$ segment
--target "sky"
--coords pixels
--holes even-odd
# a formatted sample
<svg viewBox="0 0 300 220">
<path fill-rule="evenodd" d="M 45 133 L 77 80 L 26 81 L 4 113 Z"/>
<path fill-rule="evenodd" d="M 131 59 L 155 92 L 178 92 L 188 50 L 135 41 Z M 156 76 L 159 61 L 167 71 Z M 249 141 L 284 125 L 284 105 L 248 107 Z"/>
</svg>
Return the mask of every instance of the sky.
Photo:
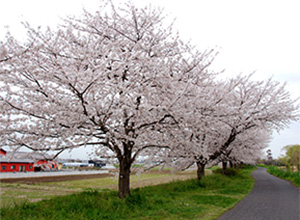
<svg viewBox="0 0 300 220">
<path fill-rule="evenodd" d="M 290 93 L 293 99 L 300 97 L 300 31 L 299 27 L 300 15 L 299 11 L 300 5 L 299 0 L 202 0 L 186 0 L 182 1 L 166 0 L 131 0 L 134 4 L 140 7 L 148 5 L 163 7 L 169 20 L 176 19 L 174 25 L 184 41 L 190 40 L 200 50 L 214 49 L 218 54 L 211 67 L 216 72 L 224 70 L 221 77 L 231 77 L 241 73 L 246 74 L 254 72 L 253 80 L 264 80 L 271 77 L 275 80 L 288 83 L 286 88 Z M 96 11 L 98 6 L 104 2 L 100 0 L 9 0 L 1 3 L 0 12 L 0 41 L 3 41 L 9 26 L 9 31 L 20 40 L 26 39 L 26 35 L 21 22 L 26 20 L 34 27 L 54 27 L 67 15 L 82 15 L 82 7 L 91 12 Z M 278 133 L 274 131 L 273 138 L 270 144 L 270 148 L 275 158 L 282 154 L 281 148 L 287 145 L 300 144 L 300 121 L 292 123 L 285 129 Z M 88 155 L 81 149 L 68 154 L 64 154 L 61 156 L 71 158 L 87 159 Z M 116 5 L 123 0 L 114 0 Z"/>
</svg>

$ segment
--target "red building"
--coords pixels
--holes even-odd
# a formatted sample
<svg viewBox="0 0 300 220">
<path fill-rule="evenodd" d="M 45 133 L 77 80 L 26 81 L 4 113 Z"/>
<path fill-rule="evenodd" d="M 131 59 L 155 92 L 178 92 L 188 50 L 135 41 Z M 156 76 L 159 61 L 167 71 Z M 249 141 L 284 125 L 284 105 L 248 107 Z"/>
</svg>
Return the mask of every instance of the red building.
<svg viewBox="0 0 300 220">
<path fill-rule="evenodd" d="M 34 161 L 29 159 L 14 159 L 10 160 L 5 158 L 0 158 L 0 172 L 33 172 L 34 170 Z"/>
<path fill-rule="evenodd" d="M 2 155 L 6 156 L 6 151 L 5 150 L 1 148 L 0 151 L 0 155 Z"/>
<path fill-rule="evenodd" d="M 49 160 L 45 160 L 43 155 L 41 154 L 36 153 L 20 152 L 15 152 L 13 153 L 9 152 L 7 153 L 4 149 L 0 149 L 0 172 L 25 172 L 42 171 L 46 171 L 57 170 L 57 165 L 56 161 Z"/>
<path fill-rule="evenodd" d="M 56 170 L 58 169 L 57 162 L 55 161 L 40 160 L 38 161 L 34 164 L 35 170 L 36 171 L 41 171 L 41 170 L 45 171 Z"/>
</svg>

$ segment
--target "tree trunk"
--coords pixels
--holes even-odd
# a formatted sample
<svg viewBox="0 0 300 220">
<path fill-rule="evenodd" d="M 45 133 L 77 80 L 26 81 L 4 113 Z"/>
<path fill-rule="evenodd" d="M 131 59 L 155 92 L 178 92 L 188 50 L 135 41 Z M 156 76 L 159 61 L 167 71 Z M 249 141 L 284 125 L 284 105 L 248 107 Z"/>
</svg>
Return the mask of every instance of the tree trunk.
<svg viewBox="0 0 300 220">
<path fill-rule="evenodd" d="M 231 161 L 229 161 L 230 168 L 233 168 L 234 166 L 233 162 Z"/>
<path fill-rule="evenodd" d="M 119 179 L 119 198 L 123 198 L 129 195 L 130 195 L 130 172 L 131 164 L 126 163 L 126 160 L 122 159 L 124 160 L 118 161 L 120 162 Z"/>
<path fill-rule="evenodd" d="M 237 163 L 234 163 L 234 168 L 237 169 L 238 168 Z"/>
<path fill-rule="evenodd" d="M 227 166 L 227 161 L 222 161 L 222 170 L 223 168 L 222 174 L 225 175 L 226 174 Z"/>
<path fill-rule="evenodd" d="M 202 178 L 203 177 L 205 176 L 205 164 L 203 164 L 199 162 L 197 162 L 197 179 L 200 181 Z"/>
</svg>

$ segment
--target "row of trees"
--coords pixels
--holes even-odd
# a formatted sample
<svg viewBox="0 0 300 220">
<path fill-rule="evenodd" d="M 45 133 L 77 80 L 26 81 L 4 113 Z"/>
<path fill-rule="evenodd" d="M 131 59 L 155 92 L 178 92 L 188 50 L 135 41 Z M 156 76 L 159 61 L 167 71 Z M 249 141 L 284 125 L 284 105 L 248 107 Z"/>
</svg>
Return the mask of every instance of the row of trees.
<svg viewBox="0 0 300 220">
<path fill-rule="evenodd" d="M 130 193 L 130 168 L 139 155 L 143 155 L 152 161 L 171 164 L 180 169 L 185 169 L 196 163 L 198 168 L 198 180 L 204 175 L 204 169 L 207 164 L 214 162 L 249 163 L 255 160 L 266 146 L 273 128 L 279 130 L 293 120 L 297 120 L 299 107 L 290 98 L 283 85 L 271 80 L 258 82 L 251 80 L 251 76 L 240 76 L 226 80 L 219 80 L 217 74 L 207 69 L 215 57 L 213 51 L 200 52 L 188 43 L 182 42 L 178 34 L 173 34 L 172 25 L 166 27 L 161 9 L 150 7 L 140 9 L 130 4 L 118 9 L 111 2 L 101 7 L 95 15 L 85 11 L 82 17 L 68 17 L 55 31 L 49 28 L 45 31 L 32 28 L 28 23 L 24 24 L 28 31 L 28 41 L 24 43 L 19 42 L 8 33 L 5 42 L 0 43 L 0 91 L 1 117 L 0 122 L 1 144 L 15 150 L 25 147 L 35 151 L 57 151 L 56 156 L 66 150 L 93 145 L 97 155 L 114 156 L 119 160 L 119 196 L 124 197 Z"/>
</svg>

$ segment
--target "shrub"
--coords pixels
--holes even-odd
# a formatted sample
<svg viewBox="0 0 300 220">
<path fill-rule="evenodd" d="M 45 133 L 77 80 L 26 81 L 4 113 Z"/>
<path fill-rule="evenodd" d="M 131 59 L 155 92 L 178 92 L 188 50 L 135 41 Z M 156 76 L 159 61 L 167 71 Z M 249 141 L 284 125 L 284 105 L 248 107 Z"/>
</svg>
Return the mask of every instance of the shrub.
<svg viewBox="0 0 300 220">
<path fill-rule="evenodd" d="M 239 170 L 234 168 L 227 168 L 224 172 L 222 168 L 219 168 L 213 171 L 215 174 L 222 174 L 228 176 L 236 176 L 239 172 Z"/>
</svg>

